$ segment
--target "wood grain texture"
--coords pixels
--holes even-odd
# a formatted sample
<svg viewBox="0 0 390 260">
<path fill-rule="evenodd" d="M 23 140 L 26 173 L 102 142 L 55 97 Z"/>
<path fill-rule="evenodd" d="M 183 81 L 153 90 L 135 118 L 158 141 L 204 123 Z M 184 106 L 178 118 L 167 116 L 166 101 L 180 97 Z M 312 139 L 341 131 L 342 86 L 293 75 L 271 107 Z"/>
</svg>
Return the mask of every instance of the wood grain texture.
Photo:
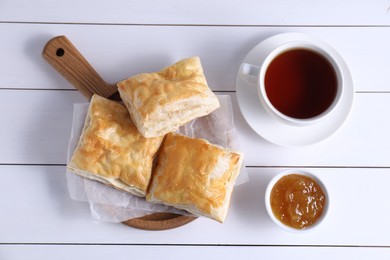
<svg viewBox="0 0 390 260">
<path fill-rule="evenodd" d="M 149 230 L 153 231 L 162 230 L 166 230 L 180 227 L 193 221 L 198 218 L 169 213 L 153 213 L 155 214 L 148 215 L 143 217 L 131 219 L 123 222 L 125 225 L 136 228 L 144 230 Z"/>
<path fill-rule="evenodd" d="M 50 64 L 66 79 L 83 94 L 89 101 L 95 93 L 96 94 L 104 97 L 108 97 L 114 94 L 117 90 L 116 85 L 106 83 L 97 73 L 94 69 L 71 42 L 66 36 L 58 36 L 49 40 L 44 47 L 42 53 L 43 58 Z"/>
<path fill-rule="evenodd" d="M 216 0 L 212 1 L 202 0 L 193 0 L 182 2 L 178 2 L 174 0 L 165 0 L 163 5 L 159 0 L 138 1 L 134 0 L 125 1 L 117 0 L 108 1 L 100 0 L 89 0 L 81 2 L 74 0 L 55 2 L 48 0 L 35 1 L 23 0 L 16 1 L 8 0 L 2 0 L 0 14 L 0 21 L 34 22 L 75 23 L 148 24 L 170 24 L 235 25 L 362 25 L 389 25 L 389 2 L 385 0 L 349 0 L 339 1 L 335 0 L 321 1 L 299 0 L 295 1 L 283 0 L 268 1 L 264 0 L 251 1 L 229 0 Z"/>
</svg>

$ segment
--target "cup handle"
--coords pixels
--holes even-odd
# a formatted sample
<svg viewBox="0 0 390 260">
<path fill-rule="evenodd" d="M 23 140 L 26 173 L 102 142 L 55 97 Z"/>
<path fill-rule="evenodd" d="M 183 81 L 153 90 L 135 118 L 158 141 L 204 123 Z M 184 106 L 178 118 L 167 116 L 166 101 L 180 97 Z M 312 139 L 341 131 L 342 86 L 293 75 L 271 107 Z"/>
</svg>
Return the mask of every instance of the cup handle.
<svg viewBox="0 0 390 260">
<path fill-rule="evenodd" d="M 246 63 L 242 63 L 239 70 L 240 74 L 240 77 L 244 80 L 250 83 L 252 83 L 252 85 L 256 85 L 258 80 L 259 75 L 260 67 L 250 64 Z"/>
</svg>

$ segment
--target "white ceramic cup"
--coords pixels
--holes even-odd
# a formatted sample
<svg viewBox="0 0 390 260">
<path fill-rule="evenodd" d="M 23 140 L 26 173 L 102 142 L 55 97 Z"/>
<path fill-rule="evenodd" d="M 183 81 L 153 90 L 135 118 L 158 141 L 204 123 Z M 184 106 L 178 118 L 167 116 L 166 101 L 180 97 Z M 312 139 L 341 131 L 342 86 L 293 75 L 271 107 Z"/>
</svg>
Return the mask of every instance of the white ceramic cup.
<svg viewBox="0 0 390 260">
<path fill-rule="evenodd" d="M 297 169 L 290 169 L 281 172 L 272 178 L 268 185 L 266 189 L 265 196 L 265 206 L 268 214 L 272 221 L 278 225 L 278 226 L 287 231 L 295 233 L 299 233 L 306 232 L 315 228 L 320 225 L 328 213 L 329 211 L 330 200 L 328 192 L 325 186 L 321 180 L 316 176 L 310 172 Z M 273 213 L 270 201 L 271 195 L 272 190 L 274 186 L 281 178 L 291 174 L 297 174 L 306 176 L 312 179 L 316 182 L 323 192 L 326 200 L 322 213 L 318 220 L 313 224 L 303 229 L 296 229 L 292 227 L 288 226 L 275 217 L 274 213 Z"/>
<path fill-rule="evenodd" d="M 241 64 L 239 72 L 241 77 L 250 84 L 249 85 L 257 88 L 258 97 L 263 106 L 268 113 L 285 123 L 297 126 L 307 125 L 315 123 L 325 118 L 329 114 L 334 111 L 338 104 L 343 91 L 344 85 L 343 77 L 341 67 L 334 55 L 335 52 L 333 48 L 325 43 L 317 40 L 313 41 L 297 40 L 279 45 L 271 46 L 266 46 L 267 51 L 265 52 L 265 56 L 260 58 L 257 64 L 253 64 L 245 63 Z M 318 54 L 327 60 L 333 68 L 336 79 L 336 94 L 333 100 L 325 111 L 313 117 L 307 118 L 295 118 L 282 113 L 275 107 L 273 105 L 267 95 L 265 85 L 265 76 L 268 68 L 275 58 L 282 54 L 292 50 L 307 50 Z"/>
</svg>

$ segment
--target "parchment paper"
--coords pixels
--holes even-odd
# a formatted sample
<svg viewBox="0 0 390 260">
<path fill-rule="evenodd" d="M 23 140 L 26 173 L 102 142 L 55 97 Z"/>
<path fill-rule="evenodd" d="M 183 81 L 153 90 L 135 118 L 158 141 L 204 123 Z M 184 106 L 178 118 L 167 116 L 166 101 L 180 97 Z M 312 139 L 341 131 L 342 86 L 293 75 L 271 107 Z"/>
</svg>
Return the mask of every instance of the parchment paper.
<svg viewBox="0 0 390 260">
<path fill-rule="evenodd" d="M 168 206 L 150 203 L 143 198 L 138 197 L 131 194 L 105 185 L 97 181 L 84 178 L 67 171 L 66 175 L 68 188 L 71 198 L 78 201 L 84 201 L 89 203 L 92 216 L 95 220 L 109 222 L 121 222 L 126 220 L 151 214 L 157 212 L 168 212 L 189 215 L 191 214 Z M 180 128 L 177 132 L 190 137 L 203 138 L 212 143 L 228 148 L 239 151 L 240 147 L 234 122 L 232 106 L 230 96 L 226 95 L 218 95 L 221 107 L 207 116 L 195 119 Z M 81 135 L 89 105 L 89 103 L 74 104 L 74 109 L 72 129 L 68 149 L 68 163 L 77 145 L 78 141 Z M 243 166 L 235 185 L 239 185 L 249 180 L 245 167 Z"/>
</svg>

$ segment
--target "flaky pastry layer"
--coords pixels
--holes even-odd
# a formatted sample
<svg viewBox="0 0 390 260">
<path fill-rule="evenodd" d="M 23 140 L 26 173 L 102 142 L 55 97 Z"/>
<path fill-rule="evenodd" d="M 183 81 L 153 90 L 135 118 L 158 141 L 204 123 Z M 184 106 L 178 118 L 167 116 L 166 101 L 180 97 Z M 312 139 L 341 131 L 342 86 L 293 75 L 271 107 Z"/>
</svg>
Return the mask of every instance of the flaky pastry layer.
<svg viewBox="0 0 390 260">
<path fill-rule="evenodd" d="M 133 120 L 141 134 L 146 137 L 154 137 L 164 135 L 169 132 L 175 131 L 179 127 L 195 118 L 207 115 L 216 109 L 220 106 L 218 99 L 208 86 L 203 71 L 199 57 L 194 57 L 182 60 L 158 72 L 150 73 L 144 73 L 136 75 L 118 83 L 118 87 L 121 97 L 129 111 Z"/>
<path fill-rule="evenodd" d="M 119 189 L 128 191 L 138 196 L 145 196 L 151 175 L 153 159 L 162 141 L 163 137 L 151 138 L 144 138 L 138 131 L 131 119 L 126 107 L 116 102 L 94 95 L 91 100 L 83 131 L 76 149 L 68 165 L 69 170 L 75 173 L 85 177 L 103 182 Z"/>
<path fill-rule="evenodd" d="M 230 202 L 230 199 L 234 184 L 239 173 L 243 158 L 243 156 L 240 152 L 236 152 L 214 145 L 203 139 L 195 139 L 176 134 L 170 133 L 166 135 L 159 156 L 157 166 L 153 173 L 153 177 L 146 198 L 150 202 L 166 204 L 177 208 L 186 210 L 196 215 L 201 215 L 223 222 L 227 214 Z"/>
</svg>

